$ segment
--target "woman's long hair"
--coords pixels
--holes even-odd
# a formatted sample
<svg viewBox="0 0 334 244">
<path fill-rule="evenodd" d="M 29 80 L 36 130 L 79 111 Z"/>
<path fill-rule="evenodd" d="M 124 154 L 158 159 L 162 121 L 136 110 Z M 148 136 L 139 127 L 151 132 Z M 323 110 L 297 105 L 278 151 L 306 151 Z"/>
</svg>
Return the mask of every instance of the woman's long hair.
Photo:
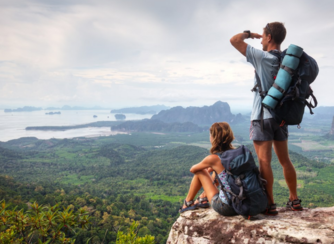
<svg viewBox="0 0 334 244">
<path fill-rule="evenodd" d="M 210 133 L 212 138 L 212 148 L 210 149 L 210 153 L 213 154 L 221 152 L 232 149 L 234 149 L 234 148 L 231 143 L 234 139 L 234 136 L 232 131 L 228 123 L 226 122 L 219 122 L 213 124 L 210 129 Z"/>
</svg>

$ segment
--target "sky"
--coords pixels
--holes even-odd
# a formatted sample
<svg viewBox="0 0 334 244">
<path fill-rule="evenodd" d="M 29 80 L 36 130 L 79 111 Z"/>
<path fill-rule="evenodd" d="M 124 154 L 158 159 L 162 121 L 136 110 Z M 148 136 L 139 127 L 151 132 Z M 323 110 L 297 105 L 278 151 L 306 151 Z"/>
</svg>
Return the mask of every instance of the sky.
<svg viewBox="0 0 334 244">
<path fill-rule="evenodd" d="M 291 43 L 303 47 L 305 52 L 317 60 L 320 72 L 312 87 L 320 106 L 334 106 L 334 52 L 333 48 L 334 26 L 334 1 L 326 0 L 317 1 L 305 0 L 286 1 L 230 0 L 70 0 L 14 0 L 8 1 L 0 0 L 0 108 L 12 108 L 24 106 L 36 106 L 41 107 L 70 105 L 71 106 L 100 106 L 108 108 L 116 108 L 162 104 L 169 106 L 198 106 L 211 105 L 218 100 L 228 102 L 233 110 L 251 109 L 253 96 L 250 90 L 253 85 L 254 69 L 239 52 L 232 47 L 229 40 L 233 36 L 246 30 L 262 34 L 263 28 L 268 22 L 279 21 L 284 23 L 287 30 L 287 36 L 281 47 L 285 50 Z M 249 44 L 261 50 L 260 40 L 245 40 Z"/>
</svg>

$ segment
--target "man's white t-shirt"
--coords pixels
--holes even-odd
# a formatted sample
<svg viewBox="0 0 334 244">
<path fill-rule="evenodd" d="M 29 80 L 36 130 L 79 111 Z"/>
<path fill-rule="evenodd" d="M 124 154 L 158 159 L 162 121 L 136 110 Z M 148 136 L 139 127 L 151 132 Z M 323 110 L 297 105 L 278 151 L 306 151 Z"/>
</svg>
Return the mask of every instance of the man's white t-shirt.
<svg viewBox="0 0 334 244">
<path fill-rule="evenodd" d="M 247 45 L 246 55 L 247 61 L 251 63 L 254 67 L 259 77 L 261 82 L 261 86 L 263 91 L 268 91 L 274 83 L 274 79 L 277 74 L 279 67 L 279 61 L 276 56 L 266 51 L 259 50 L 249 45 Z M 253 108 L 252 107 L 251 121 L 256 120 L 261 120 L 261 107 L 262 99 L 257 89 L 254 93 Z M 265 108 L 263 108 L 264 115 L 263 118 L 266 119 L 273 118 L 269 111 Z M 256 79 L 256 75 L 254 75 L 254 85 L 257 85 Z"/>
</svg>

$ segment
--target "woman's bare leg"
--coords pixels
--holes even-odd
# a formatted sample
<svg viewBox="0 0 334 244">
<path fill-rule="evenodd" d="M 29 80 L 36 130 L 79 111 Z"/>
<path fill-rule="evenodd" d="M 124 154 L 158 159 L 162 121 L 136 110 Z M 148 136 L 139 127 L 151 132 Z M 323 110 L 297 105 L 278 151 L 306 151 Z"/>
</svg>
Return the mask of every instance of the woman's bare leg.
<svg viewBox="0 0 334 244">
<path fill-rule="evenodd" d="M 218 185 L 219 187 L 219 184 L 216 179 L 215 176 L 215 172 L 212 172 L 211 177 L 212 184 L 217 187 Z M 198 197 L 203 198 L 207 197 L 206 193 L 204 190 L 200 195 L 200 196 Z M 198 200 L 196 200 L 195 203 L 196 205 L 198 202 Z M 207 201 L 203 201 L 203 203 L 209 202 Z"/>
<path fill-rule="evenodd" d="M 186 201 L 190 201 L 194 199 L 199 190 L 203 187 L 204 190 L 207 197 L 210 203 L 213 196 L 218 193 L 218 192 L 217 188 L 213 185 L 211 177 L 208 171 L 206 170 L 200 170 L 202 171 L 198 171 L 195 173 L 191 183 L 190 186 L 188 194 L 186 198 Z M 183 209 L 187 206 L 183 205 Z"/>
</svg>

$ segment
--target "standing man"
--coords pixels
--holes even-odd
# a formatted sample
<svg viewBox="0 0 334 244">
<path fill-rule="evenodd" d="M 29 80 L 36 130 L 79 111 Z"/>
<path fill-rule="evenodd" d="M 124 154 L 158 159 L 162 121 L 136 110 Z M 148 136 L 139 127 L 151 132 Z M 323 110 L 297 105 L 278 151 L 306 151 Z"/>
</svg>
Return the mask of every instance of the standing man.
<svg viewBox="0 0 334 244">
<path fill-rule="evenodd" d="M 261 86 L 254 87 L 254 99 L 251 117 L 250 138 L 253 142 L 259 163 L 261 175 L 267 182 L 266 188 L 268 197 L 268 206 L 264 214 L 269 215 L 277 215 L 276 205 L 273 196 L 273 186 L 274 180 L 271 166 L 272 150 L 272 145 L 282 167 L 285 179 L 290 192 L 289 199 L 287 203 L 287 208 L 296 211 L 302 211 L 301 201 L 297 195 L 297 179 L 295 169 L 289 157 L 288 146 L 288 131 L 286 125 L 280 126 L 272 117 L 270 113 L 266 108 L 262 107 L 262 99 L 263 92 L 267 92 L 273 84 L 280 65 L 280 60 L 273 53 L 281 53 L 280 46 L 284 40 L 286 35 L 286 30 L 283 24 L 279 22 L 274 22 L 266 24 L 262 35 L 248 31 L 233 36 L 230 40 L 231 44 L 243 55 L 246 56 L 248 62 L 249 62 L 255 67 L 255 86 L 260 82 Z M 249 38 L 263 39 L 261 42 L 263 50 L 256 49 L 243 41 Z M 263 120 L 261 124 L 261 117 Z"/>
</svg>

